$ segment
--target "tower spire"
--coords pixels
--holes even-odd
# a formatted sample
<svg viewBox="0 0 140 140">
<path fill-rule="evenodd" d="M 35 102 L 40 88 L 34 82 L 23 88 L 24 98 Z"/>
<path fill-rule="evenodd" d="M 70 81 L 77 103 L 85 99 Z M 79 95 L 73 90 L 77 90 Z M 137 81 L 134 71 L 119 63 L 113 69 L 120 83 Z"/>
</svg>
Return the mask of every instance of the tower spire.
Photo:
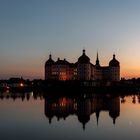
<svg viewBox="0 0 140 140">
<path fill-rule="evenodd" d="M 96 62 L 96 66 L 100 66 L 99 61 L 98 54 L 98 50 L 97 53 Z"/>
<path fill-rule="evenodd" d="M 98 109 L 96 112 L 96 117 L 97 125 L 98 127 L 99 117 L 100 111 Z"/>
<path fill-rule="evenodd" d="M 113 59 L 115 59 L 115 52 L 113 55 Z"/>
<path fill-rule="evenodd" d="M 85 49 L 83 49 L 83 55 L 85 55 Z"/>
<path fill-rule="evenodd" d="M 116 118 L 113 118 L 113 123 L 115 126 L 116 120 Z"/>
<path fill-rule="evenodd" d="M 52 56 L 50 51 L 49 57 L 51 60 Z"/>
</svg>

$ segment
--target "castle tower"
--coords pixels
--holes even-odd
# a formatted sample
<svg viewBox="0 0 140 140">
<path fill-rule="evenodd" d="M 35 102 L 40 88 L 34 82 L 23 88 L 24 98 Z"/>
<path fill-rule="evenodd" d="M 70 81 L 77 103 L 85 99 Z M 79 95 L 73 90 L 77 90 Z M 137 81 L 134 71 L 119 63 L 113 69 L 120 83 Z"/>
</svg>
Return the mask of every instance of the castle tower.
<svg viewBox="0 0 140 140">
<path fill-rule="evenodd" d="M 98 55 L 98 51 L 97 53 L 96 64 L 95 66 L 100 66 Z"/>
<path fill-rule="evenodd" d="M 52 55 L 50 53 L 49 58 L 46 62 L 45 65 L 45 80 L 53 78 L 52 77 L 52 66 L 54 63 L 54 61 L 52 59 Z"/>
<path fill-rule="evenodd" d="M 113 123 L 115 126 L 115 123 L 118 116 L 119 118 L 120 112 L 120 97 L 112 97 L 114 98 L 110 99 L 110 105 L 109 112 L 109 116 L 113 119 Z"/>
<path fill-rule="evenodd" d="M 78 59 L 78 64 L 77 69 L 78 79 L 81 80 L 90 80 L 91 76 L 91 66 L 89 57 L 85 54 L 85 50 L 83 48 L 83 52 L 82 57 L 81 55 Z"/>
<path fill-rule="evenodd" d="M 119 81 L 120 79 L 120 65 L 119 61 L 116 60 L 115 55 L 116 54 L 113 54 L 113 58 L 109 63 L 109 68 L 110 80 L 113 81 Z"/>
</svg>

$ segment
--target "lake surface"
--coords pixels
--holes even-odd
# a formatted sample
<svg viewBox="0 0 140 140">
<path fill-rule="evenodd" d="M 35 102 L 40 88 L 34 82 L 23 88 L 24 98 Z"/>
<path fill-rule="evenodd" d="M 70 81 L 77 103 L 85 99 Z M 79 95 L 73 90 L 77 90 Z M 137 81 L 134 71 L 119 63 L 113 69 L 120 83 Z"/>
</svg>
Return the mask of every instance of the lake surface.
<svg viewBox="0 0 140 140">
<path fill-rule="evenodd" d="M 63 97 L 65 96 L 57 97 L 51 97 L 43 96 L 43 94 L 34 94 L 33 92 L 27 93 L 12 93 L 8 92 L 0 93 L 0 140 L 28 140 L 32 139 L 37 140 L 73 140 L 77 139 L 84 140 L 94 140 L 92 139 L 101 140 L 107 139 L 110 140 L 116 140 L 120 139 L 131 140 L 140 140 L 140 95 L 118 96 L 114 96 L 112 92 L 112 94 L 107 94 L 103 95 L 99 94 L 94 94 L 91 96 L 87 96 L 85 95 L 77 97 Z"/>
</svg>

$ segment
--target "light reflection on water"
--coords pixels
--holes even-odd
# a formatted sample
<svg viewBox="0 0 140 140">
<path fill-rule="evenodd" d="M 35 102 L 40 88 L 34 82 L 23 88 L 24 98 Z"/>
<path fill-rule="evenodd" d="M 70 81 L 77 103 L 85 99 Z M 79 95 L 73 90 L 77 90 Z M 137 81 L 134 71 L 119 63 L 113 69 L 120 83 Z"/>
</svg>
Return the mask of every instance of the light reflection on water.
<svg viewBox="0 0 140 140">
<path fill-rule="evenodd" d="M 27 93 L 14 93 L 6 92 L 4 93 L 0 93 L 0 136 L 2 140 L 13 139 L 15 140 L 40 139 L 87 139 L 139 139 L 140 135 L 139 131 L 140 127 L 140 95 L 119 96 L 115 95 L 107 94 L 94 94 L 91 96 L 67 97 L 62 96 L 60 97 L 48 97 L 41 94 L 34 94 L 33 92 Z"/>
</svg>

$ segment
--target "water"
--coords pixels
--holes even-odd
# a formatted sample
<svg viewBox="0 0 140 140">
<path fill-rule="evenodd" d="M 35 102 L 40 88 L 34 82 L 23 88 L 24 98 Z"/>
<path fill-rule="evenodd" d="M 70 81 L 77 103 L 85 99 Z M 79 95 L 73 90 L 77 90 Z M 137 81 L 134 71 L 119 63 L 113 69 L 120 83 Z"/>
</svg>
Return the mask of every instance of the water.
<svg viewBox="0 0 140 140">
<path fill-rule="evenodd" d="M 91 140 L 95 139 L 100 140 L 108 139 L 109 140 L 113 139 L 114 140 L 122 139 L 129 140 L 138 140 L 140 137 L 140 95 L 118 96 L 113 96 L 109 94 L 104 95 L 94 94 L 92 96 L 86 95 L 78 97 L 66 97 L 62 96 L 53 98 L 48 96 L 45 97 L 41 94 L 33 94 L 33 92 L 27 93 L 14 93 L 7 92 L 3 93 L 0 93 L 0 140 L 28 140 L 32 139 L 37 140 L 41 139 L 44 140 L 46 139 L 51 140 L 70 140 L 79 139 L 84 140 L 86 139 Z"/>
</svg>

